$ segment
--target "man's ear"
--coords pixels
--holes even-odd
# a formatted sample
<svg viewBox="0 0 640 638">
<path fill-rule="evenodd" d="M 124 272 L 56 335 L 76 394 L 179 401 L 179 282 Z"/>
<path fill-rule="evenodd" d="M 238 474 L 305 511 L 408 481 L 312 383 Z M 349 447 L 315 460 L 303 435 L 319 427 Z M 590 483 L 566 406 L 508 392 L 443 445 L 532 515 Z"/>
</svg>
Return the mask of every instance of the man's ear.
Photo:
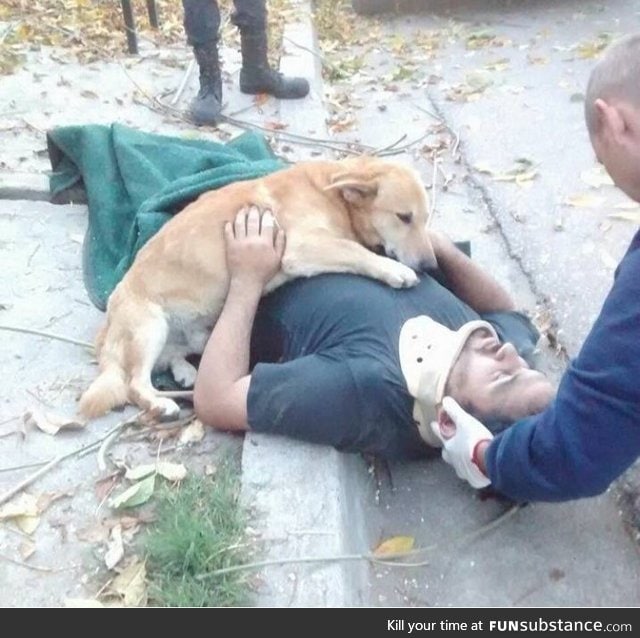
<svg viewBox="0 0 640 638">
<path fill-rule="evenodd" d="M 455 435 L 456 431 L 456 425 L 455 423 L 444 409 L 440 405 L 437 410 L 437 420 L 441 435 L 444 440 L 448 439 Z"/>
<path fill-rule="evenodd" d="M 340 190 L 342 197 L 348 202 L 354 204 L 362 204 L 365 200 L 376 196 L 378 191 L 378 184 L 376 179 L 370 176 L 357 175 L 346 173 L 335 175 L 330 184 L 324 188 L 325 191 L 334 190 Z"/>
<path fill-rule="evenodd" d="M 615 104 L 607 103 L 604 99 L 599 98 L 595 100 L 594 105 L 597 114 L 598 122 L 598 129 L 605 138 L 609 138 L 618 141 L 622 138 L 626 128 L 625 120 L 621 111 Z"/>
</svg>

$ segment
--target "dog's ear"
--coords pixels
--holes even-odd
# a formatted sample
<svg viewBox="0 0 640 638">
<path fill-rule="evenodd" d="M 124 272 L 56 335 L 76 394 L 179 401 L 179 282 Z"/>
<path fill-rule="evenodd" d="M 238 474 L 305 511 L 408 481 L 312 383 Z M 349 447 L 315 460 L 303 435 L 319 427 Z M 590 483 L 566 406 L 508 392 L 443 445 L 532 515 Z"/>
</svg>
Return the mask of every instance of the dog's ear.
<svg viewBox="0 0 640 638">
<path fill-rule="evenodd" d="M 348 202 L 354 204 L 361 204 L 367 199 L 375 197 L 378 191 L 378 183 L 376 179 L 370 175 L 359 175 L 352 173 L 341 173 L 334 176 L 330 184 L 324 188 L 325 191 L 334 190 L 340 190 L 342 197 Z"/>
</svg>

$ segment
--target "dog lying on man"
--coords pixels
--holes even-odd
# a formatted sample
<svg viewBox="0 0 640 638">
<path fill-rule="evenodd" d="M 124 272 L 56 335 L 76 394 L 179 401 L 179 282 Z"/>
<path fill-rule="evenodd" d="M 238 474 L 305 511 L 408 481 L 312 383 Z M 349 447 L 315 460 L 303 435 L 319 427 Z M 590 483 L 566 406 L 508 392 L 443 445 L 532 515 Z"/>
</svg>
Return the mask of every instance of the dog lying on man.
<svg viewBox="0 0 640 638">
<path fill-rule="evenodd" d="M 369 156 L 336 161 L 305 161 L 258 179 L 233 183 L 223 188 L 205 193 L 169 221 L 139 252 L 134 263 L 108 299 L 106 322 L 95 340 L 100 374 L 80 398 L 79 411 L 85 418 L 94 418 L 130 401 L 160 420 L 174 418 L 180 407 L 168 398 L 158 397 L 150 379 L 154 370 L 170 369 L 177 383 L 190 388 L 195 381 L 196 369 L 185 357 L 201 353 L 223 305 L 228 286 L 223 228 L 245 206 L 254 205 L 272 210 L 277 224 L 286 232 L 286 245 L 280 273 L 268 284 L 267 292 L 293 278 L 335 272 L 359 274 L 376 279 L 396 288 L 415 286 L 418 280 L 415 271 L 436 267 L 436 260 L 427 229 L 429 213 L 425 189 L 416 171 L 402 164 Z"/>
</svg>

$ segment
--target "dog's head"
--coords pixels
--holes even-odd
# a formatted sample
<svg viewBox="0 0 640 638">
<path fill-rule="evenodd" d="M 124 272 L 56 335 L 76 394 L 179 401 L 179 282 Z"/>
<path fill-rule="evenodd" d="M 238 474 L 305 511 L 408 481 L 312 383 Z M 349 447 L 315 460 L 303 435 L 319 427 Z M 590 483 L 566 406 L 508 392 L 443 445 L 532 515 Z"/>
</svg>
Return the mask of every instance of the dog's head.
<svg viewBox="0 0 640 638">
<path fill-rule="evenodd" d="M 427 228 L 429 214 L 427 197 L 418 173 L 413 169 L 400 163 L 369 157 L 344 160 L 345 170 L 334 175 L 325 190 L 338 190 L 349 210 L 352 227 L 361 243 L 372 250 L 382 251 L 388 256 L 396 259 L 415 270 L 426 270 L 438 266 Z"/>
</svg>

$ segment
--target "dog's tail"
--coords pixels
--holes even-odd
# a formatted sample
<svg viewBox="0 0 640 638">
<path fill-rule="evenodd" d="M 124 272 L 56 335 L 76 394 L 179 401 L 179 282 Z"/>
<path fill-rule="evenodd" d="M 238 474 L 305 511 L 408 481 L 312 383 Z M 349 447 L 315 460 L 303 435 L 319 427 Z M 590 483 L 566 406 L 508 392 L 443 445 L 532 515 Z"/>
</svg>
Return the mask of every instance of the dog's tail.
<svg viewBox="0 0 640 638">
<path fill-rule="evenodd" d="M 128 392 L 127 376 L 124 366 L 124 342 L 113 335 L 107 322 L 96 339 L 96 353 L 100 367 L 100 374 L 83 394 L 79 402 L 79 411 L 82 416 L 88 419 L 96 418 L 105 414 L 115 407 L 122 406 L 127 402 Z"/>
</svg>

